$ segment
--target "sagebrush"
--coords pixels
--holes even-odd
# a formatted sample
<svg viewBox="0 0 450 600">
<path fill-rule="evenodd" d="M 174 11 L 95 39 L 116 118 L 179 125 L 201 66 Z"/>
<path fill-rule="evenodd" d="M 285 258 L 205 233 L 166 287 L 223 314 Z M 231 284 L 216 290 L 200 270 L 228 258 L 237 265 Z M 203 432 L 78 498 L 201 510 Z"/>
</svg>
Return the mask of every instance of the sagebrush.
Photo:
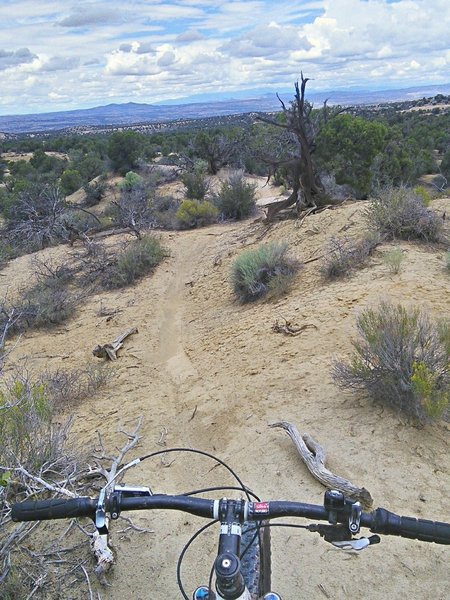
<svg viewBox="0 0 450 600">
<path fill-rule="evenodd" d="M 397 274 L 400 272 L 402 263 L 404 259 L 404 255 L 401 248 L 393 248 L 383 253 L 382 259 L 385 264 L 389 269 L 392 274 Z"/>
<path fill-rule="evenodd" d="M 207 176 L 207 164 L 202 161 L 198 161 L 191 169 L 184 172 L 180 178 L 186 189 L 185 194 L 187 199 L 204 200 L 210 188 L 209 180 Z"/>
<path fill-rule="evenodd" d="M 271 291 L 275 294 L 286 291 L 289 284 L 299 265 L 287 256 L 288 247 L 286 243 L 273 243 L 265 244 L 254 250 L 248 250 L 244 252 L 234 261 L 231 271 L 231 285 L 238 300 L 242 303 L 256 300 Z"/>
<path fill-rule="evenodd" d="M 227 180 L 223 182 L 215 199 L 215 202 L 224 218 L 240 220 L 253 214 L 256 208 L 256 197 L 255 199 L 256 186 L 245 181 L 242 172 L 238 171 L 230 176 Z"/>
<path fill-rule="evenodd" d="M 415 239 L 430 242 L 438 242 L 442 240 L 443 230 L 443 223 L 442 218 L 424 205 L 423 195 L 405 186 L 401 186 L 397 188 L 387 187 L 376 196 L 371 199 L 365 215 L 367 223 L 372 230 L 377 230 L 386 240 L 400 239 L 411 240 Z"/>
<path fill-rule="evenodd" d="M 350 274 L 354 269 L 363 267 L 377 246 L 380 242 L 379 236 L 375 235 L 367 235 L 357 241 L 350 238 L 332 238 L 329 243 L 325 251 L 320 268 L 322 275 L 328 279 L 335 279 Z"/>
<path fill-rule="evenodd" d="M 218 217 L 219 211 L 212 203 L 206 200 L 193 200 L 185 199 L 180 205 L 176 213 L 176 217 L 179 223 L 180 227 L 184 229 L 200 227 L 216 222 Z"/>
<path fill-rule="evenodd" d="M 338 385 L 344 388 L 364 389 L 373 400 L 392 406 L 423 421 L 439 418 L 446 414 L 450 399 L 450 320 L 434 324 L 425 311 L 385 301 L 377 308 L 367 308 L 359 316 L 357 320 L 358 339 L 353 342 L 353 354 L 349 362 L 337 362 L 334 367 L 333 376 Z"/>
<path fill-rule="evenodd" d="M 158 238 L 152 235 L 147 235 L 139 239 L 134 240 L 127 245 L 123 251 L 118 254 L 114 261 L 108 264 L 102 276 L 103 286 L 107 288 L 121 288 L 130 285 L 145 275 L 150 273 L 163 259 L 167 253 Z"/>
</svg>

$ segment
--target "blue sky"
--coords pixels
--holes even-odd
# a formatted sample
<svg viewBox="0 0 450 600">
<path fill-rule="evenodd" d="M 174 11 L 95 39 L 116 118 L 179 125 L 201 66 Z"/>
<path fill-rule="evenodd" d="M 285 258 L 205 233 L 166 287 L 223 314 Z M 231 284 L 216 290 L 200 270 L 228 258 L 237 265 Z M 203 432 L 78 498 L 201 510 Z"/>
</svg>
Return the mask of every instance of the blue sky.
<svg viewBox="0 0 450 600">
<path fill-rule="evenodd" d="M 152 0 L 0 0 L 0 114 L 19 114 L 83 108 L 116 102 L 139 102 L 152 103 L 214 93 L 230 97 L 245 90 L 289 90 L 302 72 L 313 80 L 308 86 L 311 91 L 352 88 L 383 89 L 450 82 L 450 2 L 446 0 Z"/>
</svg>

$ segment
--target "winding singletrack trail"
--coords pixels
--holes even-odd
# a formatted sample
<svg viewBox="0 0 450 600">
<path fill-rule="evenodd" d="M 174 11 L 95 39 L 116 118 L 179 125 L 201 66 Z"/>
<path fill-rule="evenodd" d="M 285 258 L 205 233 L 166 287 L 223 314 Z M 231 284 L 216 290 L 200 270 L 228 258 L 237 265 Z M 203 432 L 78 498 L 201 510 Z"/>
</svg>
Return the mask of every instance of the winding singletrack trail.
<svg viewBox="0 0 450 600">
<path fill-rule="evenodd" d="M 334 385 L 331 374 L 333 361 L 350 356 L 357 312 L 386 298 L 412 306 L 425 305 L 432 317 L 448 317 L 450 297 L 444 254 L 440 249 L 401 242 L 404 257 L 401 273 L 393 277 L 381 258 L 390 245 L 380 246 L 364 268 L 341 280 L 325 282 L 320 272 L 320 262 L 309 262 L 300 269 L 289 292 L 276 300 L 238 305 L 229 284 L 231 263 L 244 250 L 266 242 L 287 242 L 290 256 L 300 263 L 322 254 L 331 237 L 360 237 L 365 230 L 364 202 L 343 204 L 339 209 L 311 216 L 299 227 L 293 220 L 276 223 L 267 231 L 256 221 L 219 225 L 191 231 L 161 233 L 161 239 L 170 254 L 150 275 L 128 289 L 101 293 L 86 299 L 69 322 L 52 330 L 26 332 L 10 358 L 37 371 L 48 369 L 81 369 L 98 363 L 91 350 L 98 344 L 110 341 L 132 326 L 139 332 L 127 339 L 117 361 L 105 365 L 112 371 L 109 384 L 77 406 L 68 406 L 65 414 L 74 416 L 74 442 L 91 452 L 99 432 L 110 455 L 125 444 L 122 431 L 132 431 L 139 417 L 143 418 L 140 444 L 127 459 L 174 447 L 197 448 L 217 455 L 235 469 L 246 485 L 265 499 L 288 499 L 319 504 L 325 488 L 310 476 L 287 435 L 267 427 L 270 422 L 287 420 L 309 434 L 326 449 L 330 470 L 369 490 L 376 505 L 407 515 L 449 522 L 448 501 L 450 494 L 450 425 L 444 422 L 418 428 L 386 407 L 375 406 L 361 393 L 343 392 Z M 328 597 L 341 600 L 349 598 L 447 600 L 450 584 L 447 547 L 385 537 L 381 544 L 356 555 L 336 550 L 313 534 L 273 529 L 273 587 L 285 600 Z M 204 521 L 171 511 L 133 514 L 133 523 L 153 529 L 151 534 L 140 534 L 121 521 L 112 525 L 112 539 L 117 559 L 108 588 L 96 587 L 104 600 L 175 600 L 181 597 L 176 584 L 176 562 L 185 543 Z M 125 483 L 147 485 L 156 493 L 183 493 L 206 487 L 236 484 L 227 471 L 211 460 L 184 452 L 147 460 L 126 473 Z M 187 553 L 182 575 L 189 598 L 196 585 L 207 583 L 216 545 L 216 530 L 210 527 Z M 0 287 L 29 280 L 31 269 L 30 257 L 20 257 L 4 269 Z M 289 337 L 272 331 L 275 320 L 286 319 L 298 326 L 309 325 L 299 336 Z M 87 587 L 74 588 L 64 600 L 85 600 Z M 439 199 L 433 204 L 440 215 L 448 209 L 449 199 Z M 68 248 L 54 248 L 44 252 L 61 260 Z M 107 318 L 98 308 L 110 308 L 114 316 Z"/>
</svg>

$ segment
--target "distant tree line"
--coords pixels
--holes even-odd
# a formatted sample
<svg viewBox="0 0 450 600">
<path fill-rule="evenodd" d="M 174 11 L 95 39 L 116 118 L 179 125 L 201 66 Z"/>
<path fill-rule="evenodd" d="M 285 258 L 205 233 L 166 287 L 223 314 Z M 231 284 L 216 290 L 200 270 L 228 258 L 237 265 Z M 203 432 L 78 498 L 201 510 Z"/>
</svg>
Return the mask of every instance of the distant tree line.
<svg viewBox="0 0 450 600">
<path fill-rule="evenodd" d="M 282 110 L 265 117 L 222 126 L 196 128 L 194 120 L 190 129 L 171 130 L 148 134 L 126 129 L 107 135 L 69 135 L 55 134 L 44 139 L 24 137 L 0 142 L 0 152 L 16 152 L 15 161 L 0 158 L 0 209 L 4 226 L 16 225 L 20 214 L 38 215 L 49 198 L 58 198 L 57 206 L 63 216 L 53 217 L 51 231 L 63 231 L 66 238 L 74 224 L 73 219 L 67 219 L 65 197 L 84 187 L 86 208 L 99 202 L 104 191 L 102 178 L 110 171 L 125 176 L 128 172 L 140 171 L 157 158 L 159 164 L 175 165 L 183 175 L 189 199 L 203 200 L 204 193 L 199 192 L 205 184 L 204 178 L 216 174 L 223 166 L 267 177 L 296 194 L 304 193 L 308 184 L 314 192 L 304 206 L 312 205 L 320 194 L 328 198 L 353 196 L 362 200 L 385 185 L 414 185 L 420 176 L 427 174 L 440 175 L 440 186 L 444 190 L 450 178 L 450 111 L 435 109 L 430 111 L 360 108 L 344 109 L 313 106 L 306 100 L 303 85 L 290 104 L 281 100 Z M 305 149 L 301 147 L 302 135 L 308 138 L 308 160 L 304 165 Z M 301 109 L 305 120 L 301 127 L 297 121 Z M 48 243 L 47 234 L 40 240 L 44 245 Z M 31 153 L 31 157 L 16 157 L 22 153 Z M 307 178 L 307 163 L 313 169 Z M 28 224 L 28 232 L 35 227 Z"/>
</svg>

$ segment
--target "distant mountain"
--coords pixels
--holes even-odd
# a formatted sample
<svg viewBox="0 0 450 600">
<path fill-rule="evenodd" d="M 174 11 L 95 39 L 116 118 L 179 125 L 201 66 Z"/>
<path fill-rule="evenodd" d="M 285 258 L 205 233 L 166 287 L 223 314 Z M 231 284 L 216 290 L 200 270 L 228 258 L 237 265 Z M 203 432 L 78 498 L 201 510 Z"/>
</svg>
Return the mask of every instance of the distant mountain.
<svg viewBox="0 0 450 600">
<path fill-rule="evenodd" d="M 244 97 L 196 102 L 178 100 L 177 104 L 170 103 L 157 105 L 136 103 L 112 104 L 92 108 L 37 114 L 0 116 L 0 132 L 7 134 L 54 132 L 67 128 L 84 127 L 122 126 L 140 123 L 151 123 L 211 117 L 257 112 L 269 112 L 280 110 L 280 104 L 275 93 L 271 92 L 254 97 Z M 326 99 L 332 104 L 352 105 L 361 104 L 373 104 L 418 99 L 424 97 L 432 97 L 438 94 L 450 95 L 450 84 L 446 84 L 394 90 L 369 91 L 365 90 L 347 90 L 316 93 L 312 92 L 308 94 L 308 100 L 320 104 Z M 292 98 L 292 90 L 280 92 L 280 96 L 287 102 Z"/>
</svg>

